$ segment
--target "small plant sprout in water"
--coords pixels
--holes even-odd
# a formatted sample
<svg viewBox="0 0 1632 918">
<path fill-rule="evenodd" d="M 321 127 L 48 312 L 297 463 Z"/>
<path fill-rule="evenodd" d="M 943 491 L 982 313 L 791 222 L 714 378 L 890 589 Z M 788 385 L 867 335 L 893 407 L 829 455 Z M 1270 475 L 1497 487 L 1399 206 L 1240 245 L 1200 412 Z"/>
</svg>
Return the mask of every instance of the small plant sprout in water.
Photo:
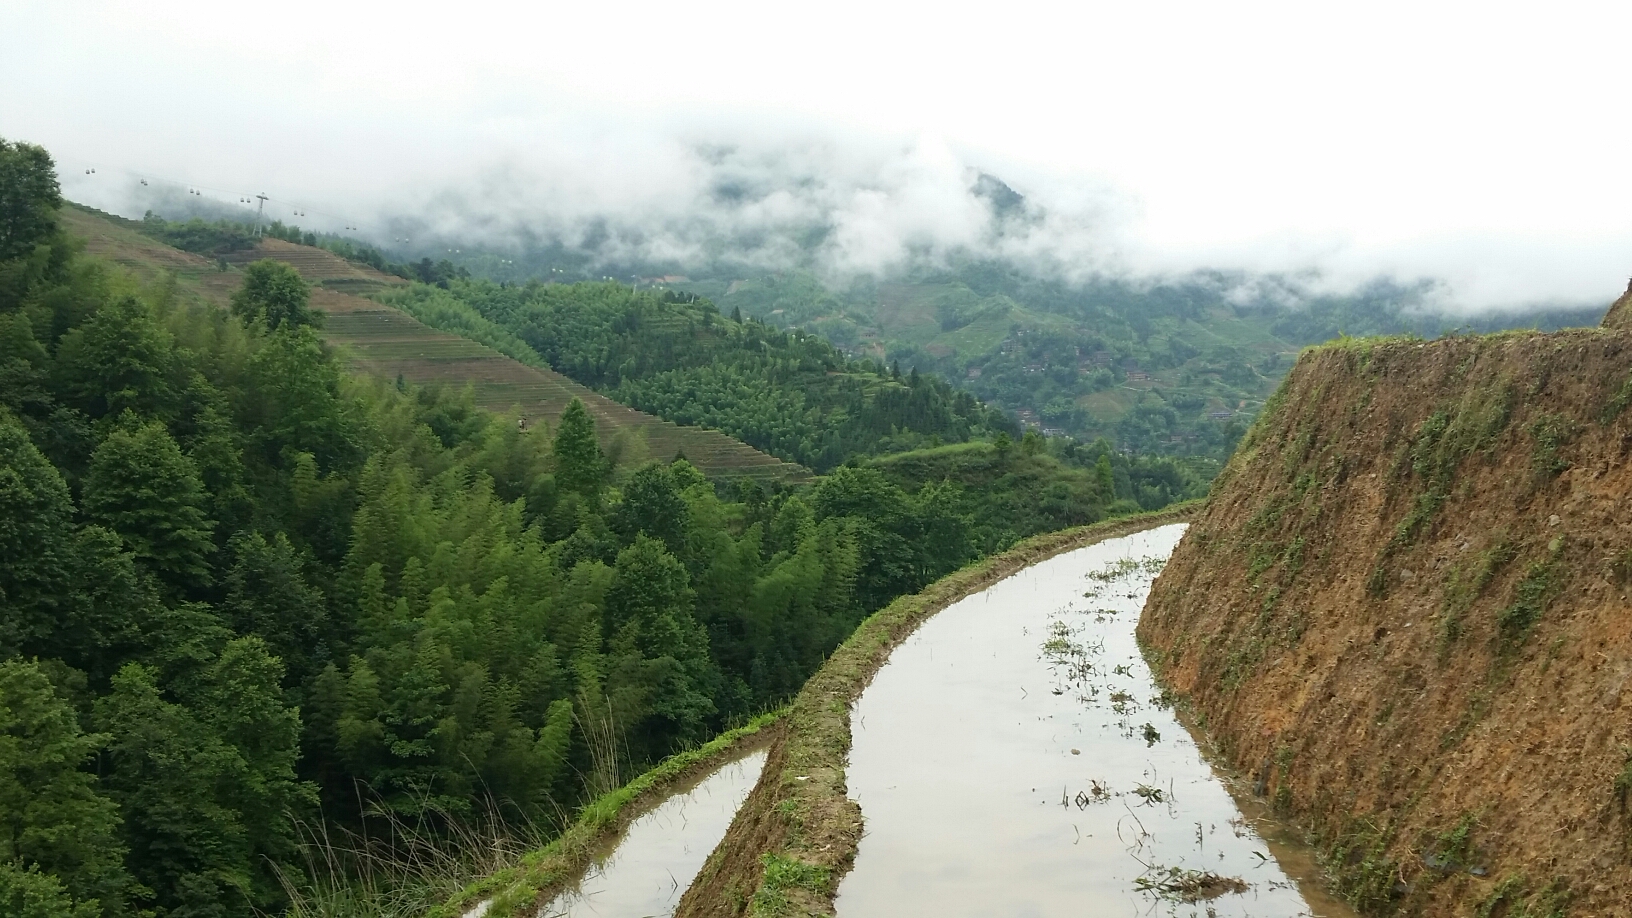
<svg viewBox="0 0 1632 918">
<path fill-rule="evenodd" d="M 1141 798 L 1143 807 L 1166 802 L 1166 793 L 1161 788 L 1141 783 L 1134 788 L 1133 794 Z"/>
<path fill-rule="evenodd" d="M 1113 711 L 1120 715 L 1131 713 L 1137 706 L 1132 695 L 1126 692 L 1118 690 L 1109 695 Z"/>
<path fill-rule="evenodd" d="M 1068 688 L 1076 690 L 1079 700 L 1086 704 L 1098 696 L 1098 687 L 1093 680 L 1097 672 L 1091 657 L 1104 652 L 1104 641 L 1089 642 L 1078 639 L 1079 630 L 1057 617 L 1049 622 L 1049 636 L 1042 646 L 1042 654 L 1059 681 L 1052 690 L 1053 695 L 1063 695 Z"/>
<path fill-rule="evenodd" d="M 1240 878 L 1226 876 L 1207 871 L 1155 865 L 1149 865 L 1146 873 L 1134 880 L 1135 889 L 1155 895 L 1156 899 L 1192 904 L 1217 898 L 1229 893 L 1242 894 L 1248 891 L 1249 885 Z"/>
<path fill-rule="evenodd" d="M 1085 790 L 1080 790 L 1073 796 L 1068 796 L 1066 792 L 1062 790 L 1061 806 L 1068 807 L 1073 804 L 1080 810 L 1085 809 L 1094 804 L 1107 802 L 1114 796 L 1108 785 L 1092 778 L 1089 787 Z"/>
<path fill-rule="evenodd" d="M 1064 622 L 1056 619 L 1050 622 L 1050 636 L 1043 644 L 1044 653 L 1051 656 L 1062 657 L 1072 654 L 1078 648 L 1071 640 L 1072 632 L 1069 626 Z"/>
<path fill-rule="evenodd" d="M 1188 904 L 1195 904 L 1214 899 L 1229 893 L 1244 894 L 1251 887 L 1242 879 L 1208 871 L 1161 865 L 1152 858 L 1147 860 L 1152 835 L 1130 809 L 1124 823 L 1118 825 L 1118 835 L 1128 847 L 1128 854 L 1144 869 L 1133 881 L 1134 889 L 1148 894 L 1160 901 Z M 1161 799 L 1163 793 L 1158 787 L 1140 784 L 1134 793 L 1154 802 Z M 1198 822 L 1197 827 L 1199 842 L 1201 829 Z M 1127 837 L 1131 831 L 1132 841 Z M 1215 913 L 1209 908 L 1210 915 Z"/>
<path fill-rule="evenodd" d="M 1107 590 L 1114 584 L 1125 581 L 1131 581 L 1137 576 L 1144 575 L 1152 578 L 1162 570 L 1166 563 L 1166 557 L 1147 557 L 1139 558 L 1125 557 L 1112 562 L 1097 570 L 1089 572 L 1085 577 L 1092 582 L 1088 590 L 1083 594 L 1085 598 L 1094 599 L 1106 594 Z M 1102 615 L 1109 614 L 1114 615 L 1115 611 L 1102 609 L 1097 613 Z M 1128 593 L 1130 598 L 1136 594 Z"/>
<path fill-rule="evenodd" d="M 1141 561 L 1129 557 L 1125 557 L 1112 562 L 1099 570 L 1091 571 L 1086 575 L 1089 579 L 1101 583 L 1109 583 L 1126 576 L 1140 569 Z"/>
</svg>

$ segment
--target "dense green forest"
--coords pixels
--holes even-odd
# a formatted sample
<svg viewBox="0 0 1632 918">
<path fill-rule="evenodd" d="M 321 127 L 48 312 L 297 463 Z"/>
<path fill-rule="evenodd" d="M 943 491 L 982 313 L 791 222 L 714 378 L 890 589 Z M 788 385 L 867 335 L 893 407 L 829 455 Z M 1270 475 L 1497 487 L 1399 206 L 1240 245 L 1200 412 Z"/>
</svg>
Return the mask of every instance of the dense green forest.
<svg viewBox="0 0 1632 918">
<path fill-rule="evenodd" d="M 775 455 L 827 472 L 842 463 L 876 466 L 909 493 L 935 483 L 950 484 L 981 552 L 997 550 L 1026 535 L 1093 522 L 1110 513 L 1145 511 L 1203 495 L 1219 462 L 1205 458 L 1183 460 L 1118 452 L 1102 439 L 1089 443 L 1020 431 L 1018 423 L 933 374 L 849 358 L 820 336 L 721 313 L 710 301 L 690 295 L 605 282 L 498 284 L 457 279 L 439 287 L 421 284 L 381 297 L 434 326 L 481 341 L 522 361 L 550 367 L 626 403 L 674 422 L 717 428 Z"/>
<path fill-rule="evenodd" d="M 935 376 L 848 358 L 820 336 L 777 328 L 736 315 L 723 316 L 711 302 L 693 296 L 637 289 L 613 282 L 499 284 L 485 281 L 455 281 L 445 289 L 420 285 L 384 298 L 431 325 L 477 338 L 524 361 L 542 364 L 630 405 L 678 423 L 716 428 L 780 457 L 826 472 L 851 457 L 987 438 L 999 432 L 1019 434 L 1013 422 Z"/>
<path fill-rule="evenodd" d="M 1102 447 L 1066 449 L 1033 436 L 933 448 L 870 463 L 822 450 L 897 441 L 963 440 L 999 427 L 993 415 L 941 383 L 841 361 L 820 341 L 614 286 L 506 289 L 450 279 L 452 292 L 548 313 L 587 342 L 517 324 L 555 358 L 601 374 L 611 389 L 710 367 L 663 352 L 662 337 L 606 335 L 661 305 L 701 327 L 699 351 L 752 345 L 763 361 L 724 363 L 750 380 L 834 381 L 806 411 L 852 439 L 804 441 L 818 423 L 794 413 L 789 443 L 849 462 L 800 492 L 711 483 L 683 460 L 618 472 L 600 452 L 589 416 L 576 403 L 552 430 L 480 411 L 463 395 L 350 376 L 325 344 L 303 280 L 280 262 L 252 263 L 229 310 L 196 299 L 175 282 L 147 288 L 82 252 L 55 221 L 60 199 L 49 155 L 24 143 L 0 145 L 0 904 L 26 916 L 224 916 L 280 911 L 314 884 L 312 847 L 336 833 L 396 819 L 452 834 L 465 822 L 495 817 L 545 828 L 647 763 L 785 699 L 866 613 L 1021 535 L 1192 494 L 1204 479 L 1173 463 L 1139 463 Z M 463 303 L 433 286 L 417 286 L 415 304 Z"/>
<path fill-rule="evenodd" d="M 429 324 L 481 342 L 523 362 L 558 370 L 623 402 L 679 423 L 715 427 L 776 455 L 825 471 L 842 461 L 926 451 L 889 467 L 893 481 L 909 490 L 946 479 L 960 485 L 959 503 L 978 531 L 974 544 L 991 551 L 1031 534 L 1200 496 L 1222 460 L 1205 454 L 1172 458 L 1113 449 L 1107 439 L 1050 438 L 1037 443 L 1035 428 L 1018 452 L 993 451 L 992 437 L 1019 438 L 1021 424 L 931 374 L 850 358 L 817 335 L 743 317 L 735 308 L 728 319 L 709 301 L 693 295 L 604 281 L 495 283 L 472 281 L 465 266 L 424 260 L 412 267 L 394 266 L 416 286 L 384 298 Z M 143 231 L 209 254 L 211 231 L 228 240 L 250 228 L 229 220 L 166 222 L 150 214 Z M 269 235 L 326 249 L 375 268 L 383 256 L 353 257 L 368 247 L 340 237 L 323 237 L 274 223 Z M 467 263 L 515 277 L 515 262 L 462 246 Z M 995 464 L 987 473 L 970 474 L 981 456 L 1024 457 Z M 584 275 L 582 266 L 541 269 L 547 279 Z M 1114 468 L 1112 490 L 1096 484 L 1100 461 Z M 939 449 L 956 443 L 987 444 L 964 450 Z M 557 251 L 562 264 L 576 264 Z M 1109 507 L 1099 494 L 1113 494 Z"/>
</svg>

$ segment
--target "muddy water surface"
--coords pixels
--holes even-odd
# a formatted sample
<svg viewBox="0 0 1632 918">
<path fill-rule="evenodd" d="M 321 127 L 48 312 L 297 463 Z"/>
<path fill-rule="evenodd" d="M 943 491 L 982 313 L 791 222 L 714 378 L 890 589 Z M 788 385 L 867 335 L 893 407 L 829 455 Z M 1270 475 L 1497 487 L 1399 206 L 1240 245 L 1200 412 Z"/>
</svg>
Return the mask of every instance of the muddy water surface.
<svg viewBox="0 0 1632 918">
<path fill-rule="evenodd" d="M 1348 915 L 1340 905 L 1288 877 L 1257 830 L 1242 815 L 1183 727 L 1161 703 L 1132 633 L 1150 585 L 1185 529 L 1173 524 L 1067 553 L 1023 571 L 940 612 L 895 652 L 855 706 L 848 784 L 867 821 L 856 864 L 839 889 L 838 918 L 1092 915 L 1259 916 Z"/>
<path fill-rule="evenodd" d="M 727 764 L 690 789 L 674 795 L 630 824 L 624 833 L 612 841 L 576 887 L 562 894 L 539 913 L 539 918 L 641 918 L 669 916 L 706 859 L 725 834 L 731 820 L 758 779 L 767 755 L 762 749 Z"/>
</svg>

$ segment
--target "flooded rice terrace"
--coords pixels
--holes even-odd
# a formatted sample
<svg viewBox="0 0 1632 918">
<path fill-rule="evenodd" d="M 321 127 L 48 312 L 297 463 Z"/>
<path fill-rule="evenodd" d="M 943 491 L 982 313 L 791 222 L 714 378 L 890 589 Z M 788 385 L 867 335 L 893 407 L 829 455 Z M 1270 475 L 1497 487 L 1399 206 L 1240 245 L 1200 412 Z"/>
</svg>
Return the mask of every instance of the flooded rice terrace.
<svg viewBox="0 0 1632 918">
<path fill-rule="evenodd" d="M 1182 535 L 1184 525 L 1171 525 L 1073 551 L 1027 569 L 938 613 L 894 653 L 854 708 L 848 786 L 865 815 L 866 829 L 854 868 L 841 883 L 836 911 L 840 918 L 910 915 L 965 916 L 1153 915 L 1274 917 L 1316 914 L 1225 790 L 1158 692 L 1134 640 L 1134 629 L 1150 586 Z M 1340 914 L 1335 904 L 1321 895 L 1319 915 Z"/>
<path fill-rule="evenodd" d="M 688 790 L 674 795 L 632 822 L 621 836 L 614 838 L 578 884 L 542 908 L 538 918 L 664 918 L 671 915 L 680 898 L 726 832 L 733 817 L 757 781 L 766 759 L 766 751 L 760 750 L 726 764 Z"/>
</svg>

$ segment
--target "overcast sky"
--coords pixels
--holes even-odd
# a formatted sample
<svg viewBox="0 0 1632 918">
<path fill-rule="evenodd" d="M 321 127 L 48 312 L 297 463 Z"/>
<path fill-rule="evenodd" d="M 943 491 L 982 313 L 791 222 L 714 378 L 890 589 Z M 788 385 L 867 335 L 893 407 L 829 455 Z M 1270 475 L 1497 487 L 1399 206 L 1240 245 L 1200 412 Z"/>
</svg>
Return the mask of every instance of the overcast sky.
<svg viewBox="0 0 1632 918">
<path fill-rule="evenodd" d="M 967 192 L 973 169 L 998 175 L 1050 215 L 1007 253 L 1080 269 L 1146 273 L 1213 267 L 1316 272 L 1337 286 L 1382 275 L 1443 278 L 1451 300 L 1470 306 L 1608 302 L 1632 274 L 1632 108 L 1627 103 L 1632 4 L 1218 3 L 620 3 L 116 3 L 9 0 L 0 5 L 0 136 L 44 144 L 57 156 L 70 198 L 128 209 L 136 174 L 188 184 L 221 201 L 264 190 L 282 209 L 306 208 L 305 225 L 384 227 L 386 215 L 420 214 L 445 230 L 497 234 L 522 225 L 569 233 L 596 215 L 646 229 L 643 254 L 697 255 L 709 240 L 740 240 L 774 263 L 780 233 L 814 218 L 833 228 L 826 257 L 839 270 L 878 270 L 910 250 L 944 251 L 987 241 L 989 213 Z"/>
</svg>

